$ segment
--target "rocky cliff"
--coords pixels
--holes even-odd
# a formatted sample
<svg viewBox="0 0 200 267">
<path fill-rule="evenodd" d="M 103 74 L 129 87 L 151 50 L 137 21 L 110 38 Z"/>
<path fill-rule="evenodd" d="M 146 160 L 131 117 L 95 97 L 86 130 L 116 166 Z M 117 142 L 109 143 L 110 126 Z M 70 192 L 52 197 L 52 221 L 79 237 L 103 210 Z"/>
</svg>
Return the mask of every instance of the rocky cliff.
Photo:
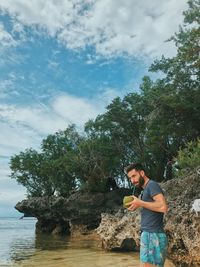
<svg viewBox="0 0 200 267">
<path fill-rule="evenodd" d="M 119 189 L 106 193 L 96 193 L 76 192 L 67 199 L 59 197 L 33 198 L 28 199 L 16 204 L 16 209 L 23 213 L 27 213 L 38 218 L 37 231 L 50 232 L 55 234 L 62 233 L 73 234 L 78 231 L 82 234 L 87 234 L 92 231 L 97 232 L 102 242 L 103 248 L 109 250 L 138 250 L 139 246 L 140 214 L 139 210 L 134 212 L 129 212 L 122 208 L 122 200 L 124 195 L 130 194 L 130 191 L 126 189 Z M 200 213 L 191 210 L 193 203 L 196 199 L 200 199 L 200 172 L 197 168 L 194 172 L 188 173 L 187 177 L 182 177 L 168 181 L 162 184 L 169 206 L 169 211 L 165 217 L 165 227 L 169 240 L 169 245 L 168 256 L 177 266 L 184 267 L 195 267 L 200 266 Z"/>
</svg>

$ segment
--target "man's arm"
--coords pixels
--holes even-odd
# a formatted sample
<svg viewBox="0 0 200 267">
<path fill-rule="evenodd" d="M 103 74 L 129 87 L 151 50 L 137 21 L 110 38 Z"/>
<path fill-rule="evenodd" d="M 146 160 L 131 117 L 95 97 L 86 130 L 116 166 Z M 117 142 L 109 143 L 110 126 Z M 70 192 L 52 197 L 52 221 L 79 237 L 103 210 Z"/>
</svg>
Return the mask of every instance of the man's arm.
<svg viewBox="0 0 200 267">
<path fill-rule="evenodd" d="M 153 202 L 149 202 L 141 200 L 134 196 L 133 195 L 134 199 L 131 203 L 131 206 L 127 209 L 131 211 L 132 211 L 140 207 L 141 207 L 154 211 L 158 212 L 165 213 L 168 211 L 168 207 L 164 196 L 162 193 L 156 194 L 158 195 L 153 196 Z"/>
</svg>

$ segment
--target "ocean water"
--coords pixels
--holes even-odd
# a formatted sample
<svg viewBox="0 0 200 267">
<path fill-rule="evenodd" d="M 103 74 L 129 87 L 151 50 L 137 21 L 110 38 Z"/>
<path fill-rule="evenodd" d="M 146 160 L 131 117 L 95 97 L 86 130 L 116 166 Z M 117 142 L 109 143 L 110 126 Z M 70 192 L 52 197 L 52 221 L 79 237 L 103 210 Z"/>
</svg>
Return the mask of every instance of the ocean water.
<svg viewBox="0 0 200 267">
<path fill-rule="evenodd" d="M 125 253 L 113 252 L 106 252 L 101 249 L 98 241 L 83 238 L 79 239 L 70 237 L 61 237 L 44 234 L 35 235 L 35 229 L 36 219 L 27 218 L 22 220 L 15 218 L 0 218 L 0 266 L 11 267 L 38 267 L 42 266 L 49 267 L 106 267 L 134 267 L 139 266 L 139 257 L 138 253 L 132 252 Z M 168 260 L 164 267 L 174 267 L 174 265 L 170 262 Z"/>
</svg>

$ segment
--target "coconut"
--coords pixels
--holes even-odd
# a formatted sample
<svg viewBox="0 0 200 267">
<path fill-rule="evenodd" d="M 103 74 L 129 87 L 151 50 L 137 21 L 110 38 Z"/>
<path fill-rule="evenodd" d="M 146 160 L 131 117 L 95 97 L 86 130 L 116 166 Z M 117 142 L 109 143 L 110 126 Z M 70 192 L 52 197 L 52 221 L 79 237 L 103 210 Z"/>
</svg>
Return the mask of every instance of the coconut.
<svg viewBox="0 0 200 267">
<path fill-rule="evenodd" d="M 130 207 L 132 200 L 133 202 L 134 197 L 132 196 L 125 196 L 123 199 L 123 205 L 125 208 L 129 208 L 129 205 Z"/>
</svg>

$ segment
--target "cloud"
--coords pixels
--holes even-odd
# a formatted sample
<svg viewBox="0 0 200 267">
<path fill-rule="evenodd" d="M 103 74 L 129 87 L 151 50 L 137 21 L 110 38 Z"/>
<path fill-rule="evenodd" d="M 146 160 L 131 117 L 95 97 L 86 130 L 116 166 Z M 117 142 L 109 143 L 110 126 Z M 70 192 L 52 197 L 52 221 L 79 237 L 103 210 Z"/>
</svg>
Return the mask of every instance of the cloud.
<svg viewBox="0 0 200 267">
<path fill-rule="evenodd" d="M 0 104 L 0 114 L 3 119 L 4 117 L 4 124 L 6 120 L 8 122 L 10 127 L 13 127 L 17 129 L 23 128 L 23 130 L 28 136 L 28 132 L 34 130 L 40 135 L 44 135 L 49 133 L 58 129 L 64 125 L 64 120 L 63 120 L 50 111 L 50 108 L 44 105 L 43 106 L 36 104 L 32 106 L 26 106 L 6 105 L 2 104 L 1 106 Z"/>
<path fill-rule="evenodd" d="M 45 33 L 52 37 L 56 37 L 58 41 L 65 45 L 68 49 L 83 49 L 89 46 L 94 47 L 98 55 L 109 57 L 121 55 L 129 55 L 137 57 L 157 57 L 164 53 L 167 56 L 173 55 L 175 50 L 173 44 L 164 42 L 178 29 L 178 25 L 181 24 L 183 19 L 182 14 L 183 10 L 187 9 L 187 0 L 180 1 L 172 0 L 167 1 L 153 0 L 149 1 L 131 0 L 104 0 L 98 1 L 90 0 L 86 1 L 80 0 L 61 0 L 57 1 L 51 0 L 47 1 L 41 0 L 30 1 L 22 0 L 1 0 L 0 7 L 4 12 L 8 12 L 11 17 L 18 23 L 31 27 L 38 31 Z"/>
<path fill-rule="evenodd" d="M 0 47 L 1 49 L 4 48 L 15 46 L 17 45 L 17 43 L 14 39 L 11 34 L 6 31 L 3 24 L 1 22 L 0 24 Z"/>
<path fill-rule="evenodd" d="M 0 99 L 4 99 L 8 97 L 14 96 L 14 97 L 19 95 L 19 91 L 18 93 L 16 89 L 15 90 L 16 83 L 16 79 L 17 81 L 15 74 L 11 72 L 8 76 L 7 79 L 4 79 L 0 80 Z"/>
<path fill-rule="evenodd" d="M 96 95 L 94 99 L 89 99 L 77 97 L 67 94 L 63 94 L 55 97 L 50 100 L 48 105 L 40 104 L 37 103 L 31 106 L 21 106 L 5 104 L 0 104 L 0 140 L 1 162 L 3 158 L 8 159 L 13 155 L 25 150 L 25 149 L 30 148 L 39 149 L 42 139 L 46 137 L 48 134 L 52 134 L 59 130 L 64 130 L 69 124 L 73 123 L 77 125 L 78 129 L 83 129 L 85 122 L 96 117 L 100 113 L 104 112 L 106 106 L 110 103 L 113 98 L 118 96 L 119 92 L 111 87 L 106 89 L 102 89 L 100 94 Z M 7 169 L 5 169 L 4 175 L 0 169 L 2 177 L 6 177 Z"/>
<path fill-rule="evenodd" d="M 86 99 L 80 98 L 65 94 L 66 95 L 60 96 L 59 96 L 53 101 L 52 106 L 55 112 L 61 116 L 61 117 L 66 119 L 68 122 L 77 124 L 78 125 L 83 125 L 87 120 L 96 117 L 99 113 L 101 109 L 102 112 L 102 110 L 101 106 L 97 103 L 95 103 Z"/>
<path fill-rule="evenodd" d="M 97 98 L 90 100 L 65 94 L 57 96 L 50 100 L 48 105 L 40 104 L 37 103 L 31 106 L 21 106 L 5 104 L 0 104 L 0 125 L 1 129 L 0 134 L 0 139 L 1 155 L 9 157 L 8 156 L 31 147 L 38 148 L 42 138 L 46 137 L 47 135 L 66 128 L 69 124 L 74 123 L 79 127 L 83 127 L 84 124 L 88 119 L 95 118 L 101 111 L 102 113 L 109 98 L 115 95 L 117 93 L 113 90 L 109 90 L 104 92 L 101 96 L 97 96 Z"/>
</svg>

